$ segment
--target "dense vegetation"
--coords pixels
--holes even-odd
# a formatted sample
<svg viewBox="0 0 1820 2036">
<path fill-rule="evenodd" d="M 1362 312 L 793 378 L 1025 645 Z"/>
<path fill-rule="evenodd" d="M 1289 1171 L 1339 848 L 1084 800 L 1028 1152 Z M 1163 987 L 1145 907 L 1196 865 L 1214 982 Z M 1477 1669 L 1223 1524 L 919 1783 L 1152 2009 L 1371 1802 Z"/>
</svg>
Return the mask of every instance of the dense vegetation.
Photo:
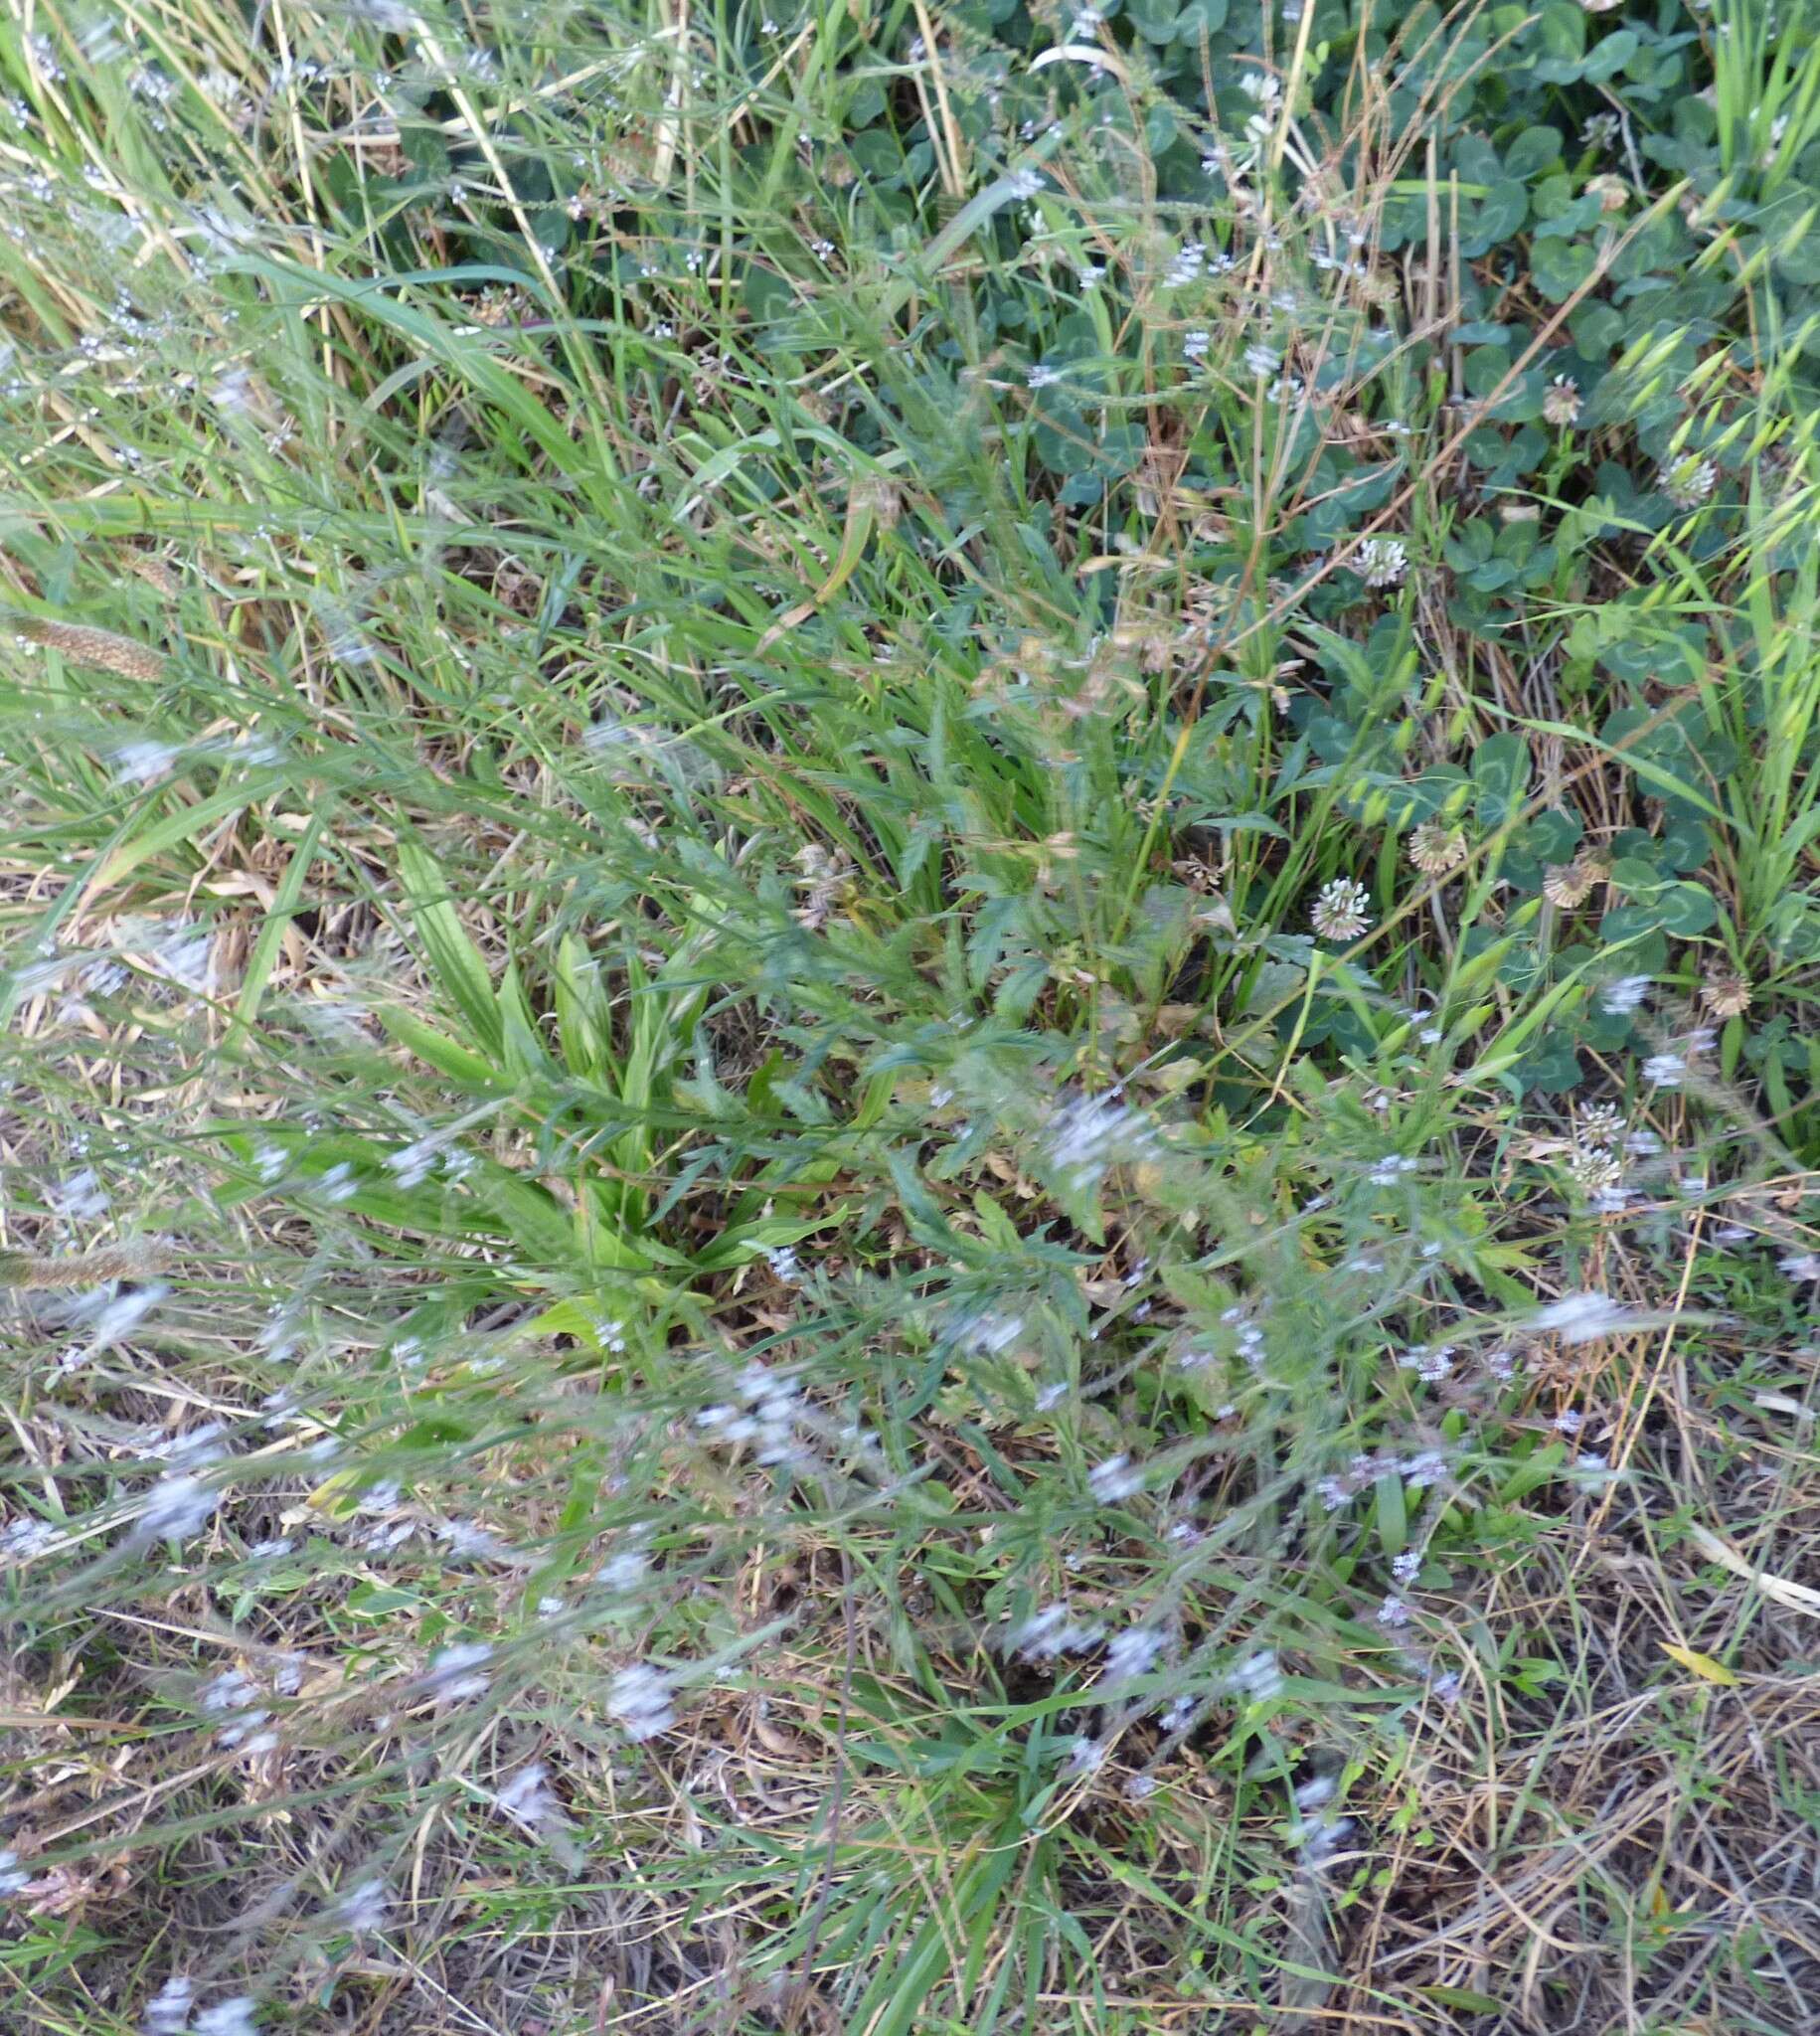
<svg viewBox="0 0 1820 2036">
<path fill-rule="evenodd" d="M 1793 2036 L 1820 2013 L 1815 1281 L 1820 1281 L 1820 64 L 1808 0 L 1509 5 L 837 0 L 800 12 L 533 0 L 12 0 L 0 13 L 0 481 L 1 1404 L 0 2025 L 57 2036 L 681 2032 L 956 2036 L 1314 2031 Z"/>
</svg>

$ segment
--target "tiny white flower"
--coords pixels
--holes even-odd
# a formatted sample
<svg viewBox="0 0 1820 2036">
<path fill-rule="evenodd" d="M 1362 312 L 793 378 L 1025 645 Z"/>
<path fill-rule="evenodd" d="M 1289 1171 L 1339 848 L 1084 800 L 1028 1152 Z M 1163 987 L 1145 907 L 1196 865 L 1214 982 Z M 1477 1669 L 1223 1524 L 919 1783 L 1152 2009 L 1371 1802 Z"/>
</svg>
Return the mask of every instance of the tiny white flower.
<svg viewBox="0 0 1820 2036">
<path fill-rule="evenodd" d="M 642 1740 L 667 1730 L 675 1723 L 671 1679 L 665 1672 L 640 1662 L 617 1673 L 607 1693 L 607 1708 L 630 1739 Z"/>
<path fill-rule="evenodd" d="M 193 1980 L 182 1974 L 173 1974 L 147 2005 L 144 2022 L 145 2036 L 185 2036 L 196 1991 Z"/>
<path fill-rule="evenodd" d="M 248 1996 L 232 1996 L 199 2014 L 192 2025 L 192 2036 L 256 2036 L 253 2000 Z"/>
<path fill-rule="evenodd" d="M 1102 1503 L 1114 1503 L 1143 1489 L 1142 1473 L 1134 1468 L 1126 1454 L 1120 1453 L 1093 1467 L 1088 1476 L 1089 1488 L 1093 1496 Z"/>
<path fill-rule="evenodd" d="M 548 1772 L 543 1764 L 533 1762 L 525 1768 L 493 1796 L 494 1804 L 503 1814 L 533 1830 L 561 1816 L 561 1807 L 548 1782 Z"/>
<path fill-rule="evenodd" d="M 1604 987 L 1599 996 L 1600 1008 L 1609 1015 L 1622 1015 L 1635 1011 L 1643 1002 L 1652 980 L 1646 975 L 1631 975 L 1619 978 Z"/>
<path fill-rule="evenodd" d="M 169 1283 L 154 1281 L 131 1292 L 118 1295 L 104 1305 L 93 1318 L 88 1354 L 98 1354 L 125 1340 L 132 1332 L 170 1293 Z"/>
<path fill-rule="evenodd" d="M 1127 1629 L 1111 1636 L 1106 1648 L 1106 1669 L 1108 1682 L 1115 1685 L 1146 1673 L 1154 1663 L 1162 1649 L 1162 1637 L 1150 1629 L 1141 1626 Z"/>
<path fill-rule="evenodd" d="M 1632 1321 L 1631 1310 L 1601 1293 L 1585 1291 L 1570 1294 L 1544 1308 L 1534 1317 L 1532 1327 L 1557 1331 L 1564 1343 L 1576 1344 L 1617 1332 Z"/>
<path fill-rule="evenodd" d="M 452 1701 L 479 1694 L 486 1688 L 487 1677 L 481 1672 L 492 1659 L 494 1649 L 486 1642 L 457 1643 L 438 1651 L 432 1658 L 426 1678 L 429 1688 L 439 1696 Z"/>
<path fill-rule="evenodd" d="M 193 1476 L 181 1474 L 162 1478 L 149 1492 L 138 1516 L 136 1534 L 139 1539 L 179 1541 L 199 1531 L 214 1514 L 218 1496 Z"/>
<path fill-rule="evenodd" d="M 1227 1674 L 1228 1691 L 1258 1703 L 1266 1702 L 1281 1692 L 1284 1686 L 1284 1677 L 1276 1655 L 1267 1649 L 1258 1649 L 1245 1656 Z"/>
<path fill-rule="evenodd" d="M 385 1882 L 376 1876 L 361 1880 L 337 1902 L 337 1916 L 355 1934 L 369 1934 L 383 1927 L 389 1904 Z"/>
</svg>

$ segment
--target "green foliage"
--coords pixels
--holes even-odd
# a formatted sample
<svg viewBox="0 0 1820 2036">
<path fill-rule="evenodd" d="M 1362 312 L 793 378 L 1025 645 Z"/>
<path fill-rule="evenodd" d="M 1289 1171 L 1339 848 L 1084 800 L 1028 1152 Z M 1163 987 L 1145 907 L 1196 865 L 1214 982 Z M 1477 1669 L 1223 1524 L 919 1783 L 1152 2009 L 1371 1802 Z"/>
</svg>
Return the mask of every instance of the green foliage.
<svg viewBox="0 0 1820 2036">
<path fill-rule="evenodd" d="M 1812 1817 L 1794 1755 L 1812 1490 L 1817 760 L 1813 459 L 1820 97 L 1810 10 L 1387 5 L 849 8 L 790 15 L 522 7 L 238 10 L 187 0 L 156 17 L 42 13 L 5 23 L 1 514 L 17 651 L 0 681 L 7 1082 L 4 1554 L 32 1793 L 6 1819 L 8 2027 L 137 2029 L 169 1974 L 256 2002 L 257 2026 L 487 2027 L 1054 2031 L 1340 2015 L 1475 2033 L 1503 2015 L 1789 2028 L 1809 2018 L 1781 1867 Z"/>
</svg>

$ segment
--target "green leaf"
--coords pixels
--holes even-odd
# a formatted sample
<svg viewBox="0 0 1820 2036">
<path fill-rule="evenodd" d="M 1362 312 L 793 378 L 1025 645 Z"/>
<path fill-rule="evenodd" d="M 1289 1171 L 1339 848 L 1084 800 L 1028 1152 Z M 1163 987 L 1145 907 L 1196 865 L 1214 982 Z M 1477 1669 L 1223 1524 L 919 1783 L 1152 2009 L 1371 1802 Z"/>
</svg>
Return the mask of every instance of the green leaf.
<svg viewBox="0 0 1820 2036">
<path fill-rule="evenodd" d="M 1470 768 L 1472 780 L 1476 788 L 1475 810 L 1485 828 L 1495 830 L 1514 821 L 1526 800 L 1531 771 L 1531 762 L 1526 736 L 1509 730 L 1482 743 L 1472 757 Z"/>
<path fill-rule="evenodd" d="M 478 1047 L 497 1064 L 504 1056 L 504 1025 L 487 966 L 463 929 L 441 873 L 431 858 L 414 843 L 404 841 L 399 848 L 399 876 L 412 910 L 411 921 L 434 976 L 467 1024 Z"/>
</svg>

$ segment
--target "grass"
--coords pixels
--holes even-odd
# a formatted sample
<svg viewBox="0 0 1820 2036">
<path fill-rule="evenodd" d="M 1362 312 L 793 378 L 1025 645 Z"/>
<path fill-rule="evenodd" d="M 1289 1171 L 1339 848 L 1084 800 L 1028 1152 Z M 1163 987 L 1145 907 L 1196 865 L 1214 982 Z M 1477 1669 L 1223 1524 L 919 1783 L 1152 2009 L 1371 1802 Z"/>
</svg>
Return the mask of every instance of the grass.
<svg viewBox="0 0 1820 2036">
<path fill-rule="evenodd" d="M 1642 10 L 1088 17 L 857 5 L 778 18 L 684 9 L 59 5 L 4 10 L 0 760 L 5 1685 L 0 2025 L 54 2036 L 677 2032 L 1575 2031 L 1791 2036 L 1815 2015 L 1815 1357 L 1817 574 L 1806 226 L 1820 64 L 1742 0 L 1679 41 Z"/>
</svg>

